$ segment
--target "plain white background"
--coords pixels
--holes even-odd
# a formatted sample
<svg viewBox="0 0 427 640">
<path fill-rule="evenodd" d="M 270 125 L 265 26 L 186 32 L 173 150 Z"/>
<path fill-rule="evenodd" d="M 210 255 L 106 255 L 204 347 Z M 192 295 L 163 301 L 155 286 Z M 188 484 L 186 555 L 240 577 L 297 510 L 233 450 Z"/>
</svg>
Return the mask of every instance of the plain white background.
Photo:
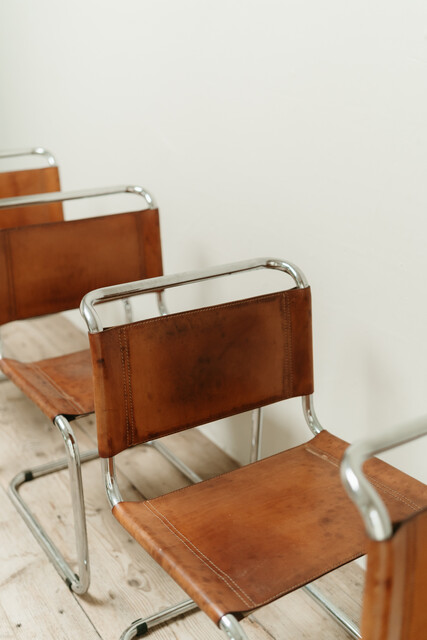
<svg viewBox="0 0 427 640">
<path fill-rule="evenodd" d="M 427 4 L 419 0 L 348 0 L 298 0 L 180 0 L 75 0 L 72 4 L 55 0 L 1 0 L 0 11 L 1 149 L 44 145 L 58 156 L 64 190 L 126 183 L 143 185 L 156 196 L 161 214 L 165 272 L 169 273 L 264 255 L 280 256 L 302 266 L 313 288 L 316 406 L 321 421 L 333 432 L 349 440 L 376 433 L 427 412 L 426 255 L 427 159 Z M 264 455 L 302 441 L 309 432 L 299 415 L 299 405 L 293 402 L 266 409 Z M 246 417 L 208 429 L 212 437 L 243 462 L 247 456 L 250 419 Z M 427 482 L 425 440 L 394 453 L 390 459 Z M 89 215 L 89 209 L 73 210 L 69 204 L 67 216 Z"/>
</svg>

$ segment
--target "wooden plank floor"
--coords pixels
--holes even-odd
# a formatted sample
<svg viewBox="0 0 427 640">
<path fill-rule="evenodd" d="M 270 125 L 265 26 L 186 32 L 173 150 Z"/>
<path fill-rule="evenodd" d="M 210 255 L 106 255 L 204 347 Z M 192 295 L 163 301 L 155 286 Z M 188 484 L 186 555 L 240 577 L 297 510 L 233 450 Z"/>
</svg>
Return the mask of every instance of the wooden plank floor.
<svg viewBox="0 0 427 640">
<path fill-rule="evenodd" d="M 0 496 L 2 507 L 0 513 L 0 640 L 117 640 L 126 626 L 136 618 L 149 615 L 186 597 L 177 586 L 128 535 L 112 517 L 104 493 L 98 461 L 86 463 L 83 468 L 92 576 L 90 593 L 79 597 L 70 592 L 56 573 L 6 495 L 7 482 L 20 470 L 64 456 L 62 441 L 56 430 L 10 381 L 0 383 Z M 305 593 L 298 591 L 260 610 L 243 623 L 250 640 L 346 640 L 349 636 L 332 621 Z M 3 333 L 8 355 L 33 360 L 86 347 L 86 338 L 64 318 L 52 318 L 6 326 Z M 69 559 L 73 560 L 73 534 L 67 472 L 63 472 L 29 483 L 21 491 L 31 503 L 37 516 Z M 122 493 L 127 498 L 151 497 L 186 484 L 185 479 L 156 452 L 148 447 L 140 447 L 119 456 L 118 465 Z M 207 477 L 233 468 L 236 464 L 201 434 L 194 431 L 168 438 L 168 445 L 201 475 Z M 356 621 L 359 617 L 364 572 L 353 563 L 318 581 L 327 593 Z M 214 640 L 224 637 L 202 613 L 196 611 L 149 634 L 150 640 Z M 87 418 L 74 425 L 81 450 L 95 448 L 94 418 Z"/>
</svg>

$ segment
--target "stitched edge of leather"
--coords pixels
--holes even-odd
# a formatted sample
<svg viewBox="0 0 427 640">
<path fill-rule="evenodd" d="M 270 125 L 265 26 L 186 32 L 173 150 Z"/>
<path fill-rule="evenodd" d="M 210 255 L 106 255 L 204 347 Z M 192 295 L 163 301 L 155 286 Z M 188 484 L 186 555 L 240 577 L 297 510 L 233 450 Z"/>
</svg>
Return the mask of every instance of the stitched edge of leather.
<svg viewBox="0 0 427 640">
<path fill-rule="evenodd" d="M 297 288 L 286 290 L 242 300 L 202 308 L 156 318 L 151 318 L 130 324 L 106 329 L 104 333 L 117 330 L 119 334 L 119 343 L 121 332 L 128 339 L 128 333 L 148 324 L 162 322 L 171 322 L 178 317 L 192 316 L 210 312 L 214 310 L 228 308 L 236 311 L 242 307 L 272 301 L 279 301 L 280 314 L 282 318 L 282 306 L 288 309 L 289 318 L 286 323 L 291 331 L 291 318 L 289 302 L 287 295 L 288 291 L 298 291 Z M 274 403 L 292 397 L 293 389 L 289 384 L 289 389 L 282 393 L 268 396 L 259 401 L 231 407 L 229 410 L 210 414 L 204 418 L 202 424 L 198 421 L 187 422 L 183 425 L 175 425 L 166 430 L 151 433 L 147 430 L 144 441 L 180 432 L 198 425 L 207 423 L 239 413 L 245 412 L 257 407 Z M 129 374 L 122 373 L 128 380 L 128 390 L 126 403 L 131 407 L 132 390 L 132 382 L 129 349 L 128 345 L 126 352 L 126 363 L 122 362 L 122 367 L 127 367 Z M 284 344 L 284 361 L 283 366 L 285 369 L 285 360 L 289 359 L 289 364 L 287 368 L 293 368 L 291 336 L 288 341 L 288 348 Z M 128 446 L 134 446 L 137 432 L 134 420 L 130 423 L 131 438 L 127 440 Z M 126 408 L 130 418 L 133 414 L 133 403 L 132 412 Z"/>
</svg>

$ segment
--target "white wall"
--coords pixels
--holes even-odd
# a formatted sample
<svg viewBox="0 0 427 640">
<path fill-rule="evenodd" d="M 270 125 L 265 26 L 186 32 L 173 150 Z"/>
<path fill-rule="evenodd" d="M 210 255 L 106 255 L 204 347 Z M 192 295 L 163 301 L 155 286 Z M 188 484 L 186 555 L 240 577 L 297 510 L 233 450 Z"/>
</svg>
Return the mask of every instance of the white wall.
<svg viewBox="0 0 427 640">
<path fill-rule="evenodd" d="M 426 267 L 427 145 L 427 4 L 418 0 L 325 0 L 255 0 L 155 0 L 90 1 L 4 0 L 0 3 L 0 148 L 44 145 L 55 152 L 60 162 L 64 189 L 125 183 L 142 184 L 156 195 L 161 211 L 166 273 L 261 255 L 275 255 L 294 261 L 304 269 L 313 287 L 315 343 L 316 400 L 319 416 L 329 429 L 350 441 L 427 412 L 427 356 L 425 274 Z M 308 433 L 292 407 L 276 406 L 266 410 L 265 454 L 299 441 Z M 409 472 L 427 481 L 425 458 L 427 443 L 422 441 L 392 457 Z M 220 425 L 214 435 L 234 456 L 245 458 L 248 426 L 240 420 L 231 432 Z"/>
</svg>

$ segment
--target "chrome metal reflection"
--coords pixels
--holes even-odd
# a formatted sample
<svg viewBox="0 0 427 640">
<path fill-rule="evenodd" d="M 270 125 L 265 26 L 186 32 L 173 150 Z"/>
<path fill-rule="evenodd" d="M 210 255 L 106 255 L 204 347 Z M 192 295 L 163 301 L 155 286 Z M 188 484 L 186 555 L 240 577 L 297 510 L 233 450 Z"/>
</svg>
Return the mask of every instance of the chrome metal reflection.
<svg viewBox="0 0 427 640">
<path fill-rule="evenodd" d="M 261 456 L 262 436 L 262 422 L 263 414 L 262 407 L 252 410 L 252 434 L 251 441 L 250 462 L 252 463 L 260 460 Z"/>
<path fill-rule="evenodd" d="M 305 276 L 294 264 L 271 258 L 258 258 L 192 272 L 187 272 L 170 276 L 164 276 L 96 289 L 85 295 L 80 306 L 80 311 L 87 324 L 90 333 L 102 332 L 102 322 L 94 309 L 94 305 L 104 302 L 115 300 L 170 288 L 248 271 L 266 268 L 277 269 L 291 276 L 299 289 L 308 286 Z"/>
<path fill-rule="evenodd" d="M 120 640 L 132 640 L 132 639 L 143 635 L 156 626 L 171 620 L 179 616 L 198 608 L 196 604 L 190 598 L 176 605 L 174 605 L 146 618 L 142 618 L 135 621 L 124 631 L 120 637 Z"/>
<path fill-rule="evenodd" d="M 0 199 L 0 209 L 32 205 L 76 200 L 95 197 L 128 193 L 142 196 L 150 209 L 155 208 L 155 202 L 150 193 L 141 187 L 123 185 L 121 186 L 97 188 L 64 192 L 54 192 Z"/>
<path fill-rule="evenodd" d="M 0 151 L 0 158 L 2 159 L 14 157 L 19 157 L 35 155 L 44 156 L 49 166 L 57 166 L 56 160 L 53 154 L 49 151 L 43 147 L 35 147 L 35 148 L 15 150 Z"/>
<path fill-rule="evenodd" d="M 392 524 L 386 507 L 376 490 L 364 475 L 363 468 L 364 462 L 371 457 L 398 446 L 409 442 L 427 434 L 427 415 L 399 427 L 382 436 L 357 442 L 349 446 L 344 455 L 341 465 L 341 477 L 348 494 L 359 510 L 363 519 L 368 536 L 372 539 L 379 541 L 389 539 L 392 534 Z"/>
<path fill-rule="evenodd" d="M 109 503 L 112 508 L 119 503 L 123 501 L 118 485 L 116 474 L 115 463 L 114 458 L 101 458 L 101 467 L 104 480 L 104 483 Z"/>
<path fill-rule="evenodd" d="M 237 620 L 231 613 L 222 617 L 219 623 L 219 628 L 225 632 L 226 636 L 232 640 L 248 640 L 247 636 L 243 629 Z"/>
<path fill-rule="evenodd" d="M 171 452 L 167 447 L 157 440 L 153 440 L 145 443 L 146 446 L 150 446 L 155 449 L 189 480 L 194 484 L 200 483 L 203 479 L 190 468 L 180 459 Z"/>
<path fill-rule="evenodd" d="M 68 457 L 21 472 L 14 477 L 8 488 L 9 496 L 25 522 L 53 564 L 58 573 L 74 592 L 81 594 L 86 592 L 89 586 L 90 576 L 84 502 L 81 475 L 81 463 L 98 458 L 97 450 L 88 451 L 80 456 L 73 432 L 69 423 L 64 417 L 60 416 L 53 421 L 59 429 L 63 438 Z M 28 506 L 19 493 L 19 488 L 25 483 L 69 467 L 74 520 L 75 535 L 78 569 L 78 576 L 35 517 Z"/>
<path fill-rule="evenodd" d="M 351 636 L 357 640 L 362 638 L 359 627 L 356 623 L 352 620 L 340 609 L 333 604 L 314 584 L 310 583 L 303 588 L 312 598 L 328 612 L 330 616 L 343 627 Z"/>
<path fill-rule="evenodd" d="M 307 424 L 314 435 L 316 435 L 323 431 L 324 429 L 320 423 L 319 419 L 317 417 L 314 407 L 313 394 L 302 397 L 302 403 L 304 416 Z"/>
</svg>

